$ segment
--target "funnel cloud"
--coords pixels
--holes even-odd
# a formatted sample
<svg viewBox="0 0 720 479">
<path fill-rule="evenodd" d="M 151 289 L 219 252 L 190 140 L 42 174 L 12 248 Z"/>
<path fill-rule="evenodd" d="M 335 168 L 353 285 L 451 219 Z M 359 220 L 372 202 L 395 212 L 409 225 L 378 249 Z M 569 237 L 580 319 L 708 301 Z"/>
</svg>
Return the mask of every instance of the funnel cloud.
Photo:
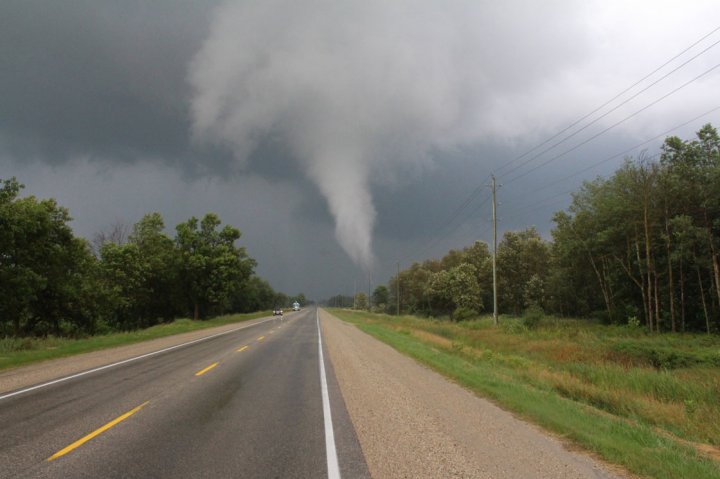
<svg viewBox="0 0 720 479">
<path fill-rule="evenodd" d="M 489 55 L 494 47 L 482 39 L 489 7 L 478 2 L 452 2 L 439 8 L 435 2 L 375 0 L 356 2 L 274 0 L 259 2 L 228 1 L 215 10 L 209 34 L 190 66 L 189 79 L 193 89 L 192 107 L 193 135 L 195 141 L 228 145 L 242 164 L 260 143 L 270 138 L 282 142 L 325 198 L 335 221 L 335 237 L 355 263 L 369 269 L 373 261 L 372 234 L 377 214 L 370 189 L 374 182 L 392 182 L 405 172 L 430 164 L 432 151 L 479 139 L 500 127 L 494 111 L 496 100 L 485 93 L 497 80 L 492 71 L 505 71 L 501 64 L 507 60 Z M 518 32 L 532 24 L 532 12 L 514 19 Z M 544 68 L 539 64 L 527 61 L 524 74 Z M 504 88 L 513 89 L 512 82 L 503 81 Z M 526 48 L 525 53 L 531 58 L 533 51 Z M 508 42 L 514 31 L 506 31 Z"/>
</svg>

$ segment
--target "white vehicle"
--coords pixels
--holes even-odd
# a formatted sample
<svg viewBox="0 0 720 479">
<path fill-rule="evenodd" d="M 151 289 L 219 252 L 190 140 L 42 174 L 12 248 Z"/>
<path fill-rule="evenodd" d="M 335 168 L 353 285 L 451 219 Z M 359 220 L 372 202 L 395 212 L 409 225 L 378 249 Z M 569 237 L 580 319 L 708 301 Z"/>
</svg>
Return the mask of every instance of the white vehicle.
<svg viewBox="0 0 720 479">
<path fill-rule="evenodd" d="M 300 309 L 300 304 L 298 302 L 294 302 L 293 305 L 293 311 L 299 311 Z"/>
</svg>

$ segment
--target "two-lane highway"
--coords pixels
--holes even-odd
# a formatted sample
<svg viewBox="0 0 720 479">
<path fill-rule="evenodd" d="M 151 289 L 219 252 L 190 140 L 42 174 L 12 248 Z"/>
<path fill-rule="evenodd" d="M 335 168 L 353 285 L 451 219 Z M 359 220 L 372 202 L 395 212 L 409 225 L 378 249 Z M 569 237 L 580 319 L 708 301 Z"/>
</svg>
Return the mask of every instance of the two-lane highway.
<svg viewBox="0 0 720 479">
<path fill-rule="evenodd" d="M 368 477 L 367 468 L 326 355 L 321 367 L 320 337 L 315 309 L 306 310 L 150 356 L 18 394 L 0 396 L 0 477 L 85 478 L 207 477 L 212 478 L 239 477 Z"/>
</svg>

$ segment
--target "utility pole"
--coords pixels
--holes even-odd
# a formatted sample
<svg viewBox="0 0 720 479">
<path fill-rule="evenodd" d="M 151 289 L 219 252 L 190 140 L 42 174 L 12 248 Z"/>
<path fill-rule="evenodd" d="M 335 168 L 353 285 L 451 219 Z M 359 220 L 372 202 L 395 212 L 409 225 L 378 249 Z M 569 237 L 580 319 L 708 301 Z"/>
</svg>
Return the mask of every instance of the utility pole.
<svg viewBox="0 0 720 479">
<path fill-rule="evenodd" d="M 498 324 L 497 290 L 497 272 L 496 267 L 497 245 L 497 228 L 496 205 L 496 180 L 493 174 L 492 177 L 492 208 L 493 230 L 493 254 L 492 258 L 493 278 L 493 322 L 496 327 Z"/>
<path fill-rule="evenodd" d="M 400 314 L 400 265 L 398 261 L 397 263 L 397 267 L 396 286 L 396 292 L 397 312 L 397 316 L 401 315 Z"/>
<path fill-rule="evenodd" d="M 368 311 L 372 311 L 371 298 L 371 275 L 369 271 L 368 274 L 368 290 L 367 303 L 367 307 Z"/>
</svg>

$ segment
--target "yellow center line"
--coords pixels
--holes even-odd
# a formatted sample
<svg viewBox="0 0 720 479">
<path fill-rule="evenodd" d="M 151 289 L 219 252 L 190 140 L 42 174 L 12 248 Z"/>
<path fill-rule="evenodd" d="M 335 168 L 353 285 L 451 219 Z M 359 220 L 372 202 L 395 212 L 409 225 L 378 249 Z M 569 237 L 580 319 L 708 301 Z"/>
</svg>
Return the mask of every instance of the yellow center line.
<svg viewBox="0 0 720 479">
<path fill-rule="evenodd" d="M 60 457 L 70 452 L 75 449 L 114 426 L 136 413 L 142 408 L 150 402 L 146 400 L 146 402 L 129 411 L 82 438 L 63 449 L 57 452 L 47 459 L 47 461 L 51 461 Z"/>
<path fill-rule="evenodd" d="M 249 346 L 244 346 L 242 347 L 238 349 L 237 348 L 237 352 L 241 352 L 249 348 L 247 347 Z"/>
<path fill-rule="evenodd" d="M 218 362 L 216 362 L 196 373 L 194 374 L 197 376 L 199 376 L 207 372 L 215 367 L 220 363 Z"/>
<path fill-rule="evenodd" d="M 257 341 L 262 341 L 265 337 L 266 336 L 261 336 L 257 338 Z"/>
</svg>

